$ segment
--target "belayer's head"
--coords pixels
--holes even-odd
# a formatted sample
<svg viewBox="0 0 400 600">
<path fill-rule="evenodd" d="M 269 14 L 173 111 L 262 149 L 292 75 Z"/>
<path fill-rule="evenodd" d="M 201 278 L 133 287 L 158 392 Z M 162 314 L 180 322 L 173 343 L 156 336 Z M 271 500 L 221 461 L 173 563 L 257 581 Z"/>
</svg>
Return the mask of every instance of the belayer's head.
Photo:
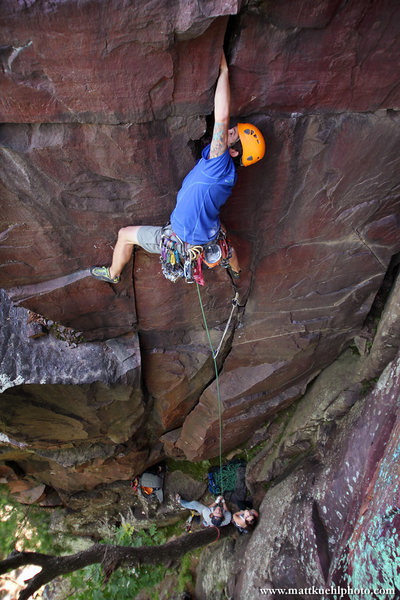
<svg viewBox="0 0 400 600">
<path fill-rule="evenodd" d="M 217 505 L 214 510 L 211 514 L 211 523 L 216 526 L 219 527 L 223 521 L 224 519 L 223 512 L 221 507 Z"/>
<path fill-rule="evenodd" d="M 248 166 L 254 164 L 263 158 L 265 153 L 265 140 L 260 130 L 255 126 L 249 123 L 238 123 L 229 129 L 228 130 L 228 143 L 229 151 L 233 159 L 240 159 L 240 165 L 247 167 Z"/>
<path fill-rule="evenodd" d="M 214 526 L 219 527 L 221 524 L 223 520 L 223 518 L 222 516 L 218 517 L 216 516 L 212 516 L 211 518 L 211 522 Z"/>
</svg>

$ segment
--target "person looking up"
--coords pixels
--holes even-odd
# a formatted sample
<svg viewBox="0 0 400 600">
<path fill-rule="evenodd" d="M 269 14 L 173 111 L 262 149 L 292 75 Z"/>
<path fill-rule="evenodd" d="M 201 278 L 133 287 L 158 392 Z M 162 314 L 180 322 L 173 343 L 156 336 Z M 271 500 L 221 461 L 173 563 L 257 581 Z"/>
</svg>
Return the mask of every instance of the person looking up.
<svg viewBox="0 0 400 600">
<path fill-rule="evenodd" d="M 225 501 L 221 495 L 209 507 L 196 500 L 188 501 L 182 499 L 179 494 L 176 494 L 176 500 L 180 503 L 182 507 L 197 511 L 203 517 L 203 526 L 208 527 L 212 526 L 221 527 L 227 525 L 231 522 L 232 514 L 228 509 Z"/>
<path fill-rule="evenodd" d="M 246 533 L 253 528 L 258 518 L 258 514 L 256 510 L 252 509 L 245 509 L 232 514 L 232 521 L 237 528 L 238 528 L 241 533 Z"/>
</svg>

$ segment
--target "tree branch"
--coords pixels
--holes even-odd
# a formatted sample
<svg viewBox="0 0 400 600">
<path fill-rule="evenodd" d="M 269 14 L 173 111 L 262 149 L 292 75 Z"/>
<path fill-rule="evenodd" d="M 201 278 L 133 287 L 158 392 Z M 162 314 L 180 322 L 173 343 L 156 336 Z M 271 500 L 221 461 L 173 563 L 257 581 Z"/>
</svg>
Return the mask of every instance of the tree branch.
<svg viewBox="0 0 400 600">
<path fill-rule="evenodd" d="M 83 568 L 92 564 L 101 563 L 106 582 L 113 572 L 121 566 L 132 566 L 138 564 L 166 564 L 181 557 L 189 551 L 233 534 L 235 529 L 231 524 L 219 530 L 215 527 L 211 527 L 183 536 L 160 546 L 145 546 L 136 548 L 106 544 L 96 544 L 85 550 L 72 555 L 62 556 L 47 555 L 33 552 L 26 552 L 14 553 L 0 563 L 0 575 L 17 568 L 30 564 L 41 566 L 42 570 L 27 582 L 27 586 L 19 593 L 18 600 L 27 600 L 37 590 L 57 577 Z"/>
</svg>

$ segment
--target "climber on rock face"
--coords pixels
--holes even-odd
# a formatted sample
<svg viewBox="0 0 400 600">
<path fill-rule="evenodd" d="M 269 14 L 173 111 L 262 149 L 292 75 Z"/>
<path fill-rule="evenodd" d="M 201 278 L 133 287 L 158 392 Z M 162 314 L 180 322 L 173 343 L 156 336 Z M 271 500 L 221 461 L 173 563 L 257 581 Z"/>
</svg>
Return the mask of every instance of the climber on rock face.
<svg viewBox="0 0 400 600">
<path fill-rule="evenodd" d="M 232 278 L 238 278 L 240 273 L 239 262 L 235 251 L 226 238 L 226 232 L 221 226 L 219 214 L 222 207 L 230 196 L 237 177 L 234 161 L 245 167 L 255 163 L 263 158 L 265 150 L 264 138 L 258 128 L 248 123 L 238 123 L 230 129 L 230 88 L 228 66 L 223 52 L 214 100 L 214 125 L 211 143 L 202 152 L 202 157 L 186 177 L 177 195 L 176 207 L 171 215 L 170 222 L 165 227 L 132 225 L 120 229 L 114 251 L 111 267 L 95 266 L 90 269 L 91 275 L 97 279 L 114 284 L 120 282 L 120 274 L 131 257 L 134 245 L 138 245 L 148 252 L 160 254 L 164 275 L 173 282 L 184 276 L 188 282 L 195 280 L 202 284 L 201 267 L 201 259 L 211 268 L 217 264 L 227 267 Z"/>
</svg>

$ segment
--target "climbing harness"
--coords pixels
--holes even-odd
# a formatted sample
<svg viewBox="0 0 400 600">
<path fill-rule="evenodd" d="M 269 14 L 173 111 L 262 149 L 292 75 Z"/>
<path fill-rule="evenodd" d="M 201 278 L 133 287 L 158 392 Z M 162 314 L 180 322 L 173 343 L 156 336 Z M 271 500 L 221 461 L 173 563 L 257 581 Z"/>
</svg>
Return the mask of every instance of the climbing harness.
<svg viewBox="0 0 400 600">
<path fill-rule="evenodd" d="M 208 268 L 213 268 L 218 265 L 224 268 L 229 268 L 229 260 L 232 255 L 232 247 L 227 237 L 225 229 L 221 226 L 218 236 L 215 240 L 203 245 L 192 245 L 182 241 L 171 229 L 170 224 L 167 224 L 163 229 L 160 241 L 160 260 L 163 274 L 166 278 L 174 283 L 183 277 L 187 283 L 195 283 L 204 285 L 204 279 L 202 271 L 203 264 Z"/>
<path fill-rule="evenodd" d="M 202 273 L 202 268 L 201 263 L 203 252 L 203 246 L 198 245 L 194 246 L 188 245 L 190 244 L 185 244 L 185 251 L 184 274 L 187 283 L 191 283 L 195 282 L 201 285 L 204 285 L 204 279 Z"/>
</svg>

